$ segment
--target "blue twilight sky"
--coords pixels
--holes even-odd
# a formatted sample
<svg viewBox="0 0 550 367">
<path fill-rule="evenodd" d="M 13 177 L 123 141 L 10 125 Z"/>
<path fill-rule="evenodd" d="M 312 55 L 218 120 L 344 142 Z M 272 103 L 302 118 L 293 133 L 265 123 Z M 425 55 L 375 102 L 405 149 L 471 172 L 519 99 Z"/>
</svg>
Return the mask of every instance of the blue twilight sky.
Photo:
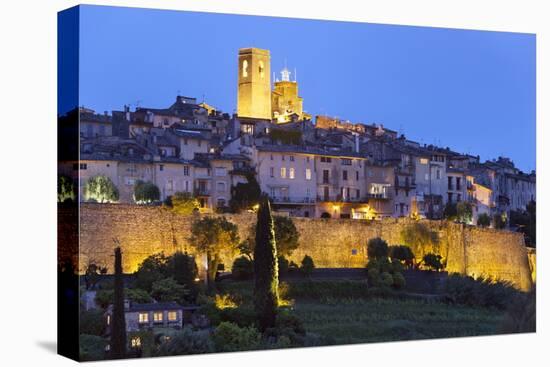
<svg viewBox="0 0 550 367">
<path fill-rule="evenodd" d="M 286 60 L 289 70 L 296 68 L 300 94 L 304 99 L 304 110 L 312 114 L 327 114 L 355 122 L 380 123 L 422 143 L 437 144 L 462 152 L 481 156 L 482 161 L 504 155 L 513 159 L 518 167 L 527 171 L 535 168 L 535 35 L 525 34 L 293 19 L 94 6 L 83 6 L 80 10 L 80 104 L 100 112 L 122 109 L 124 104 L 160 108 L 169 106 L 178 94 L 195 97 L 230 113 L 236 109 L 237 53 L 239 48 L 252 46 L 271 50 L 271 71 L 280 72 Z"/>
</svg>

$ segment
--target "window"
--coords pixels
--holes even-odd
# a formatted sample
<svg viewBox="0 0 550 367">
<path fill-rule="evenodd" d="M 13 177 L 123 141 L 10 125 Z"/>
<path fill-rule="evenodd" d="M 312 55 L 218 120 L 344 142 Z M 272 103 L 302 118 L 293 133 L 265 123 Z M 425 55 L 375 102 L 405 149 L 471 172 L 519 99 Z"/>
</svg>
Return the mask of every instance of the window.
<svg viewBox="0 0 550 367">
<path fill-rule="evenodd" d="M 343 170 L 342 172 L 343 176 L 343 180 L 346 181 L 348 180 L 348 174 L 347 170 Z"/>
<path fill-rule="evenodd" d="M 138 320 L 139 318 L 139 323 L 148 323 L 149 321 L 149 314 L 147 313 L 139 313 Z"/>
<path fill-rule="evenodd" d="M 457 194 L 457 202 L 460 202 L 462 199 L 461 194 Z"/>
<path fill-rule="evenodd" d="M 310 168 L 306 168 L 305 174 L 306 178 L 306 180 L 311 180 L 311 170 Z"/>
<path fill-rule="evenodd" d="M 274 175 L 274 167 L 270 167 L 270 177 L 272 177 L 273 179 Z"/>
<path fill-rule="evenodd" d="M 273 154 L 270 154 L 270 160 L 273 160 Z"/>
<path fill-rule="evenodd" d="M 328 184 L 329 182 L 329 170 L 323 170 L 323 184 Z"/>
<path fill-rule="evenodd" d="M 436 171 L 436 179 L 439 179 L 437 180 L 441 179 L 441 172 L 438 168 Z"/>
<path fill-rule="evenodd" d="M 226 176 L 227 172 L 226 168 L 222 167 L 216 167 L 214 172 L 215 176 L 221 177 Z"/>
<path fill-rule="evenodd" d="M 159 170 L 162 171 L 164 170 L 164 165 L 162 164 L 159 165 Z"/>
<path fill-rule="evenodd" d="M 159 312 L 154 312 L 153 314 L 153 318 L 154 322 L 162 322 L 163 320 L 163 312 L 161 311 Z"/>
<path fill-rule="evenodd" d="M 448 190 L 453 190 L 452 179 L 452 177 L 448 177 Z"/>
<path fill-rule="evenodd" d="M 184 166 L 183 168 L 183 172 L 184 176 L 189 176 L 189 166 Z"/>
<path fill-rule="evenodd" d="M 176 321 L 177 319 L 177 311 L 168 311 L 168 321 Z"/>
<path fill-rule="evenodd" d="M 165 187 L 167 191 L 172 191 L 173 189 L 173 181 L 171 180 L 167 180 Z"/>
<path fill-rule="evenodd" d="M 246 60 L 244 60 L 242 64 L 242 77 L 244 78 L 248 77 L 248 61 Z"/>
<path fill-rule="evenodd" d="M 359 171 L 356 171 L 356 179 L 358 182 L 359 178 Z"/>
<path fill-rule="evenodd" d="M 360 190 L 358 189 L 356 189 L 356 198 L 359 199 L 360 197 Z"/>
<path fill-rule="evenodd" d="M 331 157 L 321 157 L 321 162 L 327 163 L 331 163 Z"/>
<path fill-rule="evenodd" d="M 226 204 L 226 200 L 223 198 L 218 198 L 217 201 L 217 207 L 220 208 L 224 208 Z"/>
<path fill-rule="evenodd" d="M 281 178 L 286 178 L 286 169 L 285 167 L 281 167 L 280 172 Z"/>
<path fill-rule="evenodd" d="M 87 168 L 87 164 L 85 163 L 80 163 L 80 169 L 82 170 L 86 170 Z"/>
<path fill-rule="evenodd" d="M 225 186 L 226 188 L 225 182 L 218 181 L 216 185 L 218 193 L 219 192 L 225 192 Z"/>
<path fill-rule="evenodd" d="M 295 172 L 294 168 L 290 168 L 289 171 L 289 177 L 290 179 L 294 179 L 295 177 Z"/>
<path fill-rule="evenodd" d="M 281 157 L 282 162 L 283 161 L 285 161 L 285 157 L 283 154 Z"/>
<path fill-rule="evenodd" d="M 343 158 L 341 160 L 341 164 L 344 165 L 352 165 L 352 161 L 351 159 Z"/>
<path fill-rule="evenodd" d="M 289 160 L 293 162 L 294 160 L 295 162 L 295 157 L 291 155 L 289 158 L 291 159 Z"/>
<path fill-rule="evenodd" d="M 309 163 L 310 161 L 310 157 L 308 157 L 310 156 L 306 157 L 306 162 Z"/>
<path fill-rule="evenodd" d="M 423 165 L 427 165 L 428 163 L 428 159 L 426 158 L 420 158 L 420 163 Z"/>
<path fill-rule="evenodd" d="M 141 345 L 141 341 L 140 337 L 136 337 L 138 336 L 131 338 L 131 347 L 134 348 L 139 348 Z"/>
<path fill-rule="evenodd" d="M 260 78 L 264 79 L 264 73 L 265 75 L 264 70 L 265 70 L 263 61 L 259 61 L 259 72 Z"/>
</svg>

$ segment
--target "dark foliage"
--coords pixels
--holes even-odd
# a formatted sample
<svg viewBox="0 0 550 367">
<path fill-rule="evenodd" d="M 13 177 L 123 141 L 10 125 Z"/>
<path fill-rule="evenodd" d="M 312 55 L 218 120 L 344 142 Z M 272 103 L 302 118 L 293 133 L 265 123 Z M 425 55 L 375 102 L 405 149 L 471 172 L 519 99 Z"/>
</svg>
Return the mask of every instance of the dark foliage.
<svg viewBox="0 0 550 367">
<path fill-rule="evenodd" d="M 246 175 L 247 183 L 239 183 L 231 188 L 232 193 L 231 198 L 229 204 L 230 210 L 236 213 L 249 209 L 258 204 L 260 199 L 261 193 L 261 189 L 259 184 L 256 179 L 255 175 L 251 172 Z"/>
<path fill-rule="evenodd" d="M 122 253 L 120 247 L 115 247 L 115 258 L 114 269 L 115 273 L 114 286 L 114 298 L 113 313 L 111 329 L 111 358 L 116 359 L 125 358 L 126 354 L 126 327 L 124 311 L 124 289 L 122 269 Z"/>
<path fill-rule="evenodd" d="M 369 259 L 387 258 L 389 251 L 387 242 L 378 237 L 377 238 L 373 238 L 368 241 L 367 246 L 367 254 Z"/>
<path fill-rule="evenodd" d="M 308 255 L 305 255 L 301 262 L 300 270 L 304 276 L 309 277 L 310 277 L 315 267 L 313 259 Z"/>
<path fill-rule="evenodd" d="M 255 276 L 254 303 L 258 319 L 258 324 L 260 331 L 264 331 L 268 328 L 272 328 L 275 323 L 276 314 L 278 303 L 278 275 L 277 252 L 275 239 L 274 228 L 270 205 L 268 199 L 264 196 L 261 201 L 257 216 L 257 222 L 254 255 L 254 272 Z"/>
<path fill-rule="evenodd" d="M 134 200 L 136 203 L 145 204 L 155 202 L 160 200 L 160 190 L 156 185 L 151 182 L 146 182 L 138 180 L 134 187 Z"/>
<path fill-rule="evenodd" d="M 400 262 L 410 269 L 413 266 L 414 254 L 409 246 L 403 245 L 393 246 L 389 247 L 389 256 L 393 261 L 395 260 Z"/>
<path fill-rule="evenodd" d="M 239 280 L 244 280 L 249 279 L 253 276 L 254 272 L 254 266 L 252 261 L 248 257 L 242 256 L 234 260 L 232 267 L 232 275 L 234 279 Z"/>
<path fill-rule="evenodd" d="M 479 215 L 477 221 L 477 225 L 481 227 L 489 227 L 491 223 L 491 220 L 489 215 L 485 213 L 483 213 Z"/>
<path fill-rule="evenodd" d="M 433 254 L 434 253 L 429 253 L 425 255 L 424 256 L 422 262 L 424 266 L 431 270 L 439 271 L 443 269 L 444 268 L 444 264 L 442 263 L 442 259 L 441 255 Z"/>
</svg>

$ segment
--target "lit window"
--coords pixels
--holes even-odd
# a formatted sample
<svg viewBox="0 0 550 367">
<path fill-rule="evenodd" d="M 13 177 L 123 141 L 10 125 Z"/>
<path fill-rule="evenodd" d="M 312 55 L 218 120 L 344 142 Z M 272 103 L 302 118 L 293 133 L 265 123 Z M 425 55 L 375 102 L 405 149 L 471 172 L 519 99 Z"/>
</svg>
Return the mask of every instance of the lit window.
<svg viewBox="0 0 550 367">
<path fill-rule="evenodd" d="M 175 311 L 169 311 L 168 314 L 168 320 L 171 321 L 176 321 L 177 319 L 177 312 Z"/>
<path fill-rule="evenodd" d="M 149 321 L 149 314 L 147 313 L 139 313 L 139 323 L 148 323 Z"/>
<path fill-rule="evenodd" d="M 162 322 L 163 320 L 163 312 L 154 312 L 153 316 L 154 322 Z"/>
<path fill-rule="evenodd" d="M 310 168 L 306 168 L 305 174 L 306 178 L 306 180 L 311 180 L 311 170 Z"/>
<path fill-rule="evenodd" d="M 107 325 L 110 325 L 111 317 L 110 315 L 107 315 Z"/>
<path fill-rule="evenodd" d="M 248 75 L 248 61 L 246 60 L 244 60 L 242 64 L 242 77 L 247 77 Z"/>
<path fill-rule="evenodd" d="M 263 80 L 264 77 L 264 73 L 265 75 L 264 70 L 265 70 L 263 61 L 260 61 L 259 64 L 259 72 L 260 76 Z"/>
<path fill-rule="evenodd" d="M 420 163 L 424 165 L 428 164 L 428 159 L 426 158 L 421 158 L 420 161 Z"/>
<path fill-rule="evenodd" d="M 131 340 L 131 347 L 133 348 L 137 348 L 141 346 L 141 341 L 140 337 L 133 337 Z"/>
<path fill-rule="evenodd" d="M 280 172 L 281 178 L 286 178 L 286 169 L 285 167 L 281 167 Z"/>
<path fill-rule="evenodd" d="M 295 177 L 295 172 L 294 168 L 290 168 L 289 171 L 289 177 L 290 179 L 294 179 Z"/>
</svg>

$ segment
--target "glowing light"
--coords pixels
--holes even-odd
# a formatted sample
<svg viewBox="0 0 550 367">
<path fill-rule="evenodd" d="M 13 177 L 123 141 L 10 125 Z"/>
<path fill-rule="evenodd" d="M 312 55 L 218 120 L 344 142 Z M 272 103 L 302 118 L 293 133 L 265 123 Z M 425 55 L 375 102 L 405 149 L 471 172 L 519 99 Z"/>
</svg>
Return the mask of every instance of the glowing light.
<svg viewBox="0 0 550 367">
<path fill-rule="evenodd" d="M 214 298 L 216 308 L 221 309 L 231 308 L 235 308 L 238 307 L 237 303 L 233 300 L 229 294 L 221 295 L 216 294 L 215 299 Z"/>
</svg>

